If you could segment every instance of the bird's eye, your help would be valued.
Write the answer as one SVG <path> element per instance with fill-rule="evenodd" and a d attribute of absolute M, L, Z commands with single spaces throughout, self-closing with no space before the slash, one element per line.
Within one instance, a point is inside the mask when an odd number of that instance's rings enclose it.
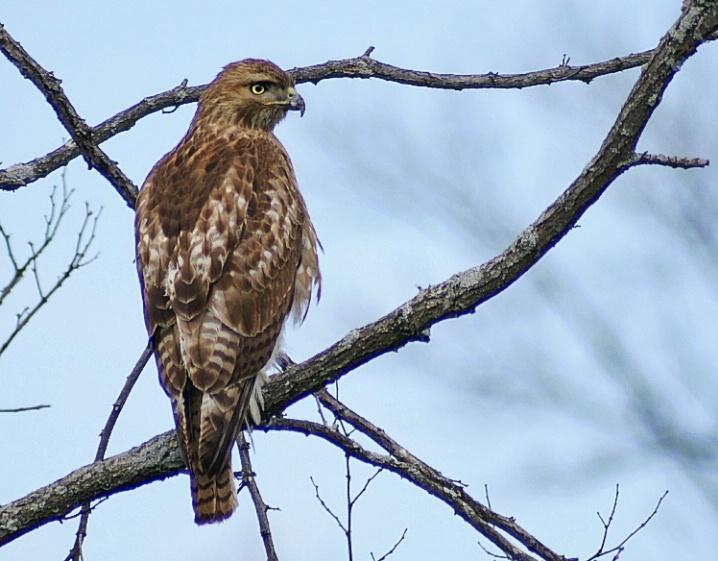
<path fill-rule="evenodd" d="M 256 95 L 260 95 L 264 93 L 266 91 L 266 87 L 262 84 L 257 83 L 257 84 L 252 85 L 251 89 L 252 93 Z"/>

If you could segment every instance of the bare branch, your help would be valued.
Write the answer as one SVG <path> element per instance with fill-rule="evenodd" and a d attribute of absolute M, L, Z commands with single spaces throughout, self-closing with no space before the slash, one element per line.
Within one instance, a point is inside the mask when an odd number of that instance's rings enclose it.
<path fill-rule="evenodd" d="M 610 526 L 612 524 L 613 520 L 617 507 L 619 498 L 620 488 L 617 483 L 616 487 L 613 504 L 607 521 L 605 521 L 602 515 L 598 511 L 597 514 L 602 524 L 604 529 L 601 543 L 597 552 L 593 557 L 588 559 L 593 559 L 600 555 L 604 550 Z"/>
<path fill-rule="evenodd" d="M 366 463 L 392 471 L 435 496 L 447 504 L 462 518 L 501 549 L 510 553 L 513 559 L 524 561 L 535 561 L 535 558 L 518 548 L 497 529 L 499 520 L 503 526 L 513 530 L 517 535 L 528 536 L 526 540 L 533 545 L 540 544 L 534 537 L 520 527 L 511 519 L 494 513 L 470 497 L 463 488 L 414 457 L 404 450 L 405 458 L 398 458 L 392 455 L 377 454 L 364 448 L 350 438 L 319 423 L 282 418 L 273 420 L 265 426 L 258 427 L 259 430 L 286 430 L 319 437 L 332 444 L 353 457 Z M 553 561 L 566 561 L 562 557 L 541 546 L 546 556 L 541 558 Z M 398 449 L 405 450 L 398 445 Z"/>
<path fill-rule="evenodd" d="M 347 454 L 345 454 L 345 489 L 346 511 L 346 522 L 345 537 L 347 545 L 347 557 L 348 561 L 354 561 L 353 546 L 353 537 L 352 533 L 353 529 L 353 513 L 354 501 L 351 495 L 352 491 L 351 486 L 352 477 L 351 472 L 351 457 Z"/>
<path fill-rule="evenodd" d="M 654 51 L 647 51 L 589 65 L 569 66 L 566 58 L 558 67 L 521 74 L 504 74 L 490 73 L 470 75 L 438 74 L 395 67 L 369 57 L 374 47 L 370 47 L 362 56 L 350 59 L 332 61 L 312 66 L 291 70 L 298 83 L 311 82 L 316 84 L 323 80 L 341 78 L 374 78 L 406 85 L 455 90 L 470 89 L 524 88 L 566 81 L 582 81 L 587 83 L 598 77 L 612 74 L 640 66 L 649 60 Z M 155 112 L 197 101 L 207 85 L 187 87 L 186 81 L 171 90 L 148 97 L 131 107 L 118 113 L 97 126 L 86 129 L 89 135 L 97 145 L 122 132 L 129 130 L 140 119 Z M 13 190 L 36 181 L 69 162 L 80 154 L 76 141 L 72 140 L 48 154 L 25 163 L 16 164 L 0 171 L 0 189 Z"/>
<path fill-rule="evenodd" d="M 90 129 L 92 137 L 97 143 L 101 143 L 120 133 L 131 129 L 140 119 L 158 111 L 197 101 L 201 92 L 207 86 L 196 86 L 188 87 L 185 80 L 182 84 L 168 91 L 148 97 L 131 107 L 119 113 Z M 70 140 L 60 147 L 45 155 L 28 162 L 14 165 L 0 171 L 0 190 L 13 190 L 31 183 L 48 175 L 55 170 L 65 165 L 81 154 L 74 140 Z"/>
<path fill-rule="evenodd" d="M 392 546 L 392 548 L 383 555 L 377 560 L 375 558 L 373 553 L 370 554 L 373 561 L 380 561 L 384 561 L 395 552 L 398 547 L 404 540 L 406 536 L 408 530 L 405 528 L 397 542 Z"/>
<path fill-rule="evenodd" d="M 362 56 L 350 59 L 330 61 L 320 64 L 292 70 L 296 81 L 317 83 L 325 79 L 346 78 L 374 78 L 396 83 L 413 86 L 455 90 L 472 89 L 519 89 L 568 81 L 579 81 L 587 83 L 596 78 L 639 66 L 648 61 L 655 51 L 651 50 L 589 65 L 569 66 L 567 60 L 554 68 L 518 74 L 500 74 L 492 72 L 482 74 L 462 75 L 434 73 L 402 68 L 384 63 L 370 57 L 374 49 L 370 47 Z"/>
<path fill-rule="evenodd" d="M 669 156 L 661 154 L 651 154 L 647 152 L 634 154 L 628 163 L 630 166 L 647 165 L 659 165 L 679 169 L 683 169 L 702 168 L 706 167 L 710 164 L 709 160 L 700 158 L 690 158 L 674 156 Z"/>
<path fill-rule="evenodd" d="M 334 520 L 345 535 L 346 535 L 348 531 L 344 524 L 341 520 L 332 510 L 326 503 L 321 496 L 318 485 L 310 475 L 310 480 L 315 490 L 315 496 L 318 501 L 323 508 Z"/>
<path fill-rule="evenodd" d="M 20 44 L 11 37 L 0 23 L 0 49 L 5 55 L 18 69 L 23 76 L 31 81 L 43 94 L 48 102 L 54 109 L 60 121 L 68 131 L 83 155 L 89 167 L 97 169 L 117 190 L 129 206 L 133 207 L 138 190 L 133 183 L 119 168 L 98 146 L 92 135 L 92 130 L 77 113 L 62 89 L 60 80 L 40 66 L 24 49 Z"/>
<path fill-rule="evenodd" d="M 267 558 L 267 561 L 277 561 L 278 557 L 274 545 L 267 512 L 269 508 L 263 500 L 257 484 L 251 462 L 249 451 L 249 444 L 246 439 L 243 431 L 240 431 L 237 438 L 237 442 L 239 450 L 242 467 L 242 475 L 243 485 L 246 485 L 249 490 L 252 501 L 254 505 Z"/>
<path fill-rule="evenodd" d="M 104 460 L 110 437 L 119 416 L 129 396 L 152 353 L 152 343 L 151 338 L 127 378 L 123 387 L 114 404 L 104 427 L 100 434 L 100 440 L 94 462 Z M 87 532 L 87 527 L 92 509 L 91 503 L 88 501 L 82 505 L 79 523 L 75 541 L 65 561 L 79 561 L 82 557 L 82 548 Z"/>
<path fill-rule="evenodd" d="M 5 243 L 8 256 L 15 271 L 17 274 L 19 268 L 13 252 L 10 240 L 11 235 L 5 231 L 0 223 L 0 234 L 3 238 Z M 0 292 L 0 304 L 3 298 L 8 294 L 18 280 L 12 279 L 8 285 Z"/>
<path fill-rule="evenodd" d="M 153 481 L 164 479 L 185 470 L 184 462 L 179 452 L 175 432 L 168 432 L 153 438 L 143 444 L 126 452 L 81 468 L 51 484 L 37 490 L 18 500 L 0 507 L 0 545 L 7 543 L 48 522 L 64 520 L 67 513 L 87 502 L 144 485 Z"/>
<path fill-rule="evenodd" d="M 109 442 L 110 437 L 118 418 L 128 399 L 130 394 L 147 363 L 152 354 L 153 347 L 150 339 L 127 378 L 125 383 L 113 406 L 111 413 L 100 435 L 100 442 L 96 454 L 95 461 L 100 460 L 104 458 Z"/>
<path fill-rule="evenodd" d="M 79 117 L 59 86 L 59 81 L 37 64 L 0 25 L 0 49 L 44 94 L 73 138 L 70 142 L 48 154 L 26 163 L 14 165 L 0 171 L 0 189 L 11 190 L 33 182 L 72 160 L 82 152 L 91 167 L 96 167 L 116 189 L 132 209 L 138 189 L 99 148 L 99 144 L 119 133 L 128 130 L 141 118 L 157 111 L 197 101 L 207 85 L 187 87 L 186 81 L 171 90 L 146 98 L 137 104 L 117 114 L 96 127 L 90 127 Z M 317 65 L 290 70 L 298 83 L 307 82 L 318 83 L 323 80 L 341 78 L 374 78 L 406 85 L 454 90 L 473 89 L 510 89 L 532 87 L 566 81 L 581 81 L 587 83 L 596 78 L 639 66 L 647 62 L 656 50 L 651 50 L 588 65 L 570 66 L 566 55 L 557 67 L 521 74 L 499 74 L 491 72 L 484 74 L 462 75 L 433 73 L 401 68 L 384 63 L 370 57 L 374 47 L 369 47 L 362 56 L 350 59 L 331 61 Z M 692 164 L 688 166 L 677 165 L 673 167 L 697 167 L 703 164 Z"/>
<path fill-rule="evenodd" d="M 81 228 L 78 234 L 74 253 L 68 266 L 55 282 L 49 292 L 44 292 L 41 285 L 38 266 L 38 257 L 53 238 L 57 230 L 57 220 L 61 220 L 66 210 L 63 205 L 57 217 L 54 227 L 51 227 L 52 212 L 50 218 L 46 218 L 47 222 L 47 231 L 51 231 L 49 239 L 46 231 L 46 239 L 40 247 L 36 248 L 30 243 L 31 253 L 25 265 L 20 270 L 16 270 L 15 275 L 9 286 L 10 291 L 29 266 L 33 274 L 39 296 L 38 302 L 31 308 L 27 308 L 20 313 L 15 327 L 8 337 L 0 346 L 0 356 L 4 353 L 14 339 L 33 317 L 49 300 L 53 295 L 75 271 L 95 260 L 97 255 L 88 258 L 87 255 L 94 241 L 98 222 L 102 208 L 96 215 L 86 203 L 85 216 Z M 64 206 L 69 196 L 63 195 L 63 204 Z"/>
<path fill-rule="evenodd" d="M 334 520 L 342 531 L 344 535 L 347 546 L 347 557 L 348 561 L 354 560 L 353 543 L 353 520 L 354 508 L 359 499 L 366 491 L 371 483 L 383 470 L 380 466 L 373 475 L 367 478 L 362 488 L 357 494 L 352 496 L 352 485 L 351 456 L 345 453 L 345 487 L 346 509 L 346 522 L 342 522 L 338 515 L 335 514 L 322 498 L 319 491 L 319 487 L 312 477 L 309 477 L 315 490 L 315 496 L 323 508 Z M 343 436 L 349 438 L 348 434 L 344 432 Z M 322 426 L 327 426 L 326 423 Z"/>
<path fill-rule="evenodd" d="M 48 404 L 42 404 L 40 405 L 32 406 L 16 408 L 6 409 L 0 409 L 0 413 L 12 413 L 23 412 L 37 410 L 52 407 Z"/>
<path fill-rule="evenodd" d="M 627 542 L 631 539 L 649 523 L 656 515 L 663 501 L 669 492 L 665 491 L 662 496 L 658 499 L 657 503 L 653 510 L 647 518 L 625 538 L 616 546 L 608 550 L 604 550 L 605 545 L 609 528 L 613 520 L 617 505 L 619 493 L 617 485 L 612 509 L 607 521 L 604 521 L 600 514 L 598 514 L 604 527 L 604 532 L 601 544 L 597 552 L 585 561 L 591 561 L 615 552 L 616 554 L 612 561 L 616 561 L 624 549 Z"/>
<path fill-rule="evenodd" d="M 490 550 L 486 547 L 485 547 L 481 541 L 480 539 L 477 543 L 484 553 L 485 553 L 494 559 L 510 559 L 509 555 L 504 554 L 500 554 Z M 576 560 L 568 560 L 571 561 L 578 561 Z"/>
<path fill-rule="evenodd" d="M 413 482 L 428 492 L 452 506 L 458 514 L 488 538 L 493 538 L 484 532 L 486 524 L 499 528 L 523 544 L 531 551 L 546 559 L 558 559 L 558 556 L 515 523 L 514 519 L 501 516 L 468 495 L 463 484 L 457 481 L 449 479 L 433 468 L 420 460 L 388 436 L 384 431 L 356 413 L 331 396 L 327 391 L 319 394 L 321 403 L 339 417 L 346 421 L 385 450 L 394 458 L 406 464 L 412 474 L 400 473 L 403 477 Z M 498 543 L 493 542 L 505 552 L 510 553 Z"/>
<path fill-rule="evenodd" d="M 373 481 L 383 470 L 382 468 L 378 468 L 373 474 L 366 479 L 364 485 L 360 490 L 351 500 L 351 505 L 355 504 L 358 500 L 367 490 L 370 485 Z"/>
<path fill-rule="evenodd" d="M 50 196 L 51 205 L 49 215 L 45 215 L 46 226 L 43 241 L 36 249 L 30 241 L 31 255 L 20 265 L 17 261 L 11 243 L 11 236 L 0 224 L 0 233 L 4 239 L 8 255 L 14 270 L 14 275 L 0 293 L 0 305 L 11 292 L 16 285 L 21 281 L 29 267 L 38 259 L 53 240 L 63 219 L 70 207 L 69 202 L 74 190 L 67 190 L 66 177 L 66 170 L 62 171 L 62 199 L 58 207 L 56 200 L 57 185 L 53 186 Z"/>
<path fill-rule="evenodd" d="M 339 518 L 325 503 L 319 494 L 318 485 L 310 478 L 315 488 L 316 497 L 322 506 L 335 520 L 343 532 L 347 546 L 347 559 L 350 561 L 354 560 L 353 543 L 353 530 L 354 508 L 361 497 L 365 493 L 372 482 L 383 470 L 379 467 L 374 474 L 367 478 L 358 493 L 353 494 L 352 487 L 352 479 L 351 458 L 350 454 L 345 454 L 345 488 L 346 522 L 342 523 Z M 335 416 L 335 422 L 331 425 L 332 429 L 340 430 L 345 437 L 349 438 L 355 429 L 346 426 L 342 418 Z M 327 389 L 323 388 L 313 395 L 317 402 L 319 415 L 323 425 L 330 427 L 324 415 L 323 404 L 321 396 L 326 393 Z M 336 399 L 338 399 L 339 391 L 339 384 L 335 382 Z"/>

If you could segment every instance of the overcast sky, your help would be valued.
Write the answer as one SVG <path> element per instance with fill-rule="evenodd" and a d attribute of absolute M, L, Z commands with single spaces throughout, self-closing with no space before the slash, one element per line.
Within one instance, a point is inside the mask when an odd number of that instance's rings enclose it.
<path fill-rule="evenodd" d="M 648 443 L 612 359 L 625 344 L 638 371 L 654 374 L 656 387 L 673 395 L 671 417 L 691 430 L 715 425 L 715 410 L 704 407 L 716 395 L 718 300 L 708 275 L 650 209 L 681 189 L 716 196 L 716 172 L 638 169 L 623 176 L 537 269 L 471 316 L 436 326 L 430 345 L 415 344 L 353 372 L 341 382 L 341 397 L 414 453 L 482 498 L 487 484 L 493 505 L 562 555 L 585 558 L 598 548 L 603 530 L 595 511 L 609 511 L 617 482 L 622 492 L 610 544 L 620 540 L 648 516 L 665 490 L 671 491 L 656 518 L 631 541 L 620 560 L 714 558 L 718 551 L 718 500 L 707 499 L 706 482 L 686 474 L 679 463 Z M 288 338 L 288 351 L 296 362 L 314 355 L 350 331 L 382 316 L 425 287 L 498 254 L 570 183 L 597 150 L 638 73 L 634 71 L 586 84 L 566 83 L 520 91 L 445 92 L 363 80 L 331 80 L 298 86 L 308 108 L 303 119 L 292 113 L 275 131 L 290 152 L 323 248 L 323 300 Z M 446 73 L 523 72 L 557 66 L 566 54 L 572 64 L 586 64 L 652 48 L 679 14 L 680 0 L 512 2 L 274 2 L 6 2 L 0 21 L 37 61 L 59 79 L 79 114 L 92 126 L 147 97 L 187 81 L 192 85 L 208 83 L 226 63 L 246 57 L 268 58 L 286 69 L 357 56 L 373 45 L 375 58 L 402 67 Z M 99 258 L 75 274 L 0 358 L 0 409 L 50 403 L 50 409 L 0 417 L 0 504 L 15 500 L 91 461 L 107 414 L 146 340 L 133 257 L 132 212 L 101 176 L 76 159 L 66 168 L 66 184 L 75 191 L 59 239 L 39 265 L 42 284 L 49 287 L 70 256 L 86 205 L 102 212 L 94 246 Z M 245 493 L 236 516 L 220 526 L 195 527 L 186 475 L 111 497 L 91 515 L 84 559 L 262 559 L 264 555 L 253 510 Z M 340 511 L 343 503 L 343 455 L 325 444 L 303 436 L 255 434 L 254 467 L 267 504 L 280 559 L 326 560 L 346 557 L 341 533 L 313 496 L 312 475 L 324 498 Z M 356 559 L 383 555 L 408 527 L 406 539 L 391 559 L 483 559 L 476 533 L 440 503 L 390 474 L 381 474 L 359 504 L 354 525 Z M 718 160 L 714 115 L 716 45 L 708 45 L 677 75 L 639 148 Z M 59 146 L 69 137 L 40 93 L 6 60 L 0 60 L 0 167 L 27 161 Z M 195 110 L 191 104 L 169 114 L 154 114 L 102 146 L 138 186 L 153 164 L 180 140 Z M 145 370 L 114 431 L 108 454 L 117 454 L 172 427 L 171 411 L 151 366 Z M 41 234 L 52 188 L 63 180 L 58 172 L 30 186 L 0 196 L 0 220 L 21 257 Z M 0 559 L 63 559 L 73 542 L 76 521 L 49 524 L 0 549 Z M 36 299 L 35 281 L 29 277 L 1 307 L 0 344 L 13 327 L 17 313 Z M 606 341 L 594 310 L 620 335 L 620 344 L 598 351 L 595 342 Z M 11 265 L 0 249 L 0 286 L 11 276 Z M 314 402 L 294 406 L 291 415 L 313 416 Z M 578 397 L 561 401 L 558 389 L 569 387 Z M 705 369 L 684 368 L 688 355 Z M 356 463 L 356 480 L 372 472 Z"/>

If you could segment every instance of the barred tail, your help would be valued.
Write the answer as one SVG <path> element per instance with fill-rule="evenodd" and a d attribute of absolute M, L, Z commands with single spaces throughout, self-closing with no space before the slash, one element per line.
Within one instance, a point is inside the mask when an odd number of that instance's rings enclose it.
<path fill-rule="evenodd" d="M 231 516 L 237 506 L 237 499 L 231 463 L 228 459 L 224 469 L 214 476 L 208 476 L 201 473 L 190 473 L 193 509 L 195 513 L 195 523 L 200 524 L 215 523 L 226 519 Z"/>

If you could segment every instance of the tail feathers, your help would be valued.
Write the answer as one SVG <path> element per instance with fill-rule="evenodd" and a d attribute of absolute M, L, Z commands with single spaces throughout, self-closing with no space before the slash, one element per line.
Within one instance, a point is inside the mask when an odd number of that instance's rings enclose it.
<path fill-rule="evenodd" d="M 228 461 L 224 469 L 214 476 L 208 476 L 201 473 L 190 473 L 191 481 L 192 501 L 195 514 L 195 521 L 198 525 L 219 522 L 230 517 L 238 505 L 231 463 Z"/>

